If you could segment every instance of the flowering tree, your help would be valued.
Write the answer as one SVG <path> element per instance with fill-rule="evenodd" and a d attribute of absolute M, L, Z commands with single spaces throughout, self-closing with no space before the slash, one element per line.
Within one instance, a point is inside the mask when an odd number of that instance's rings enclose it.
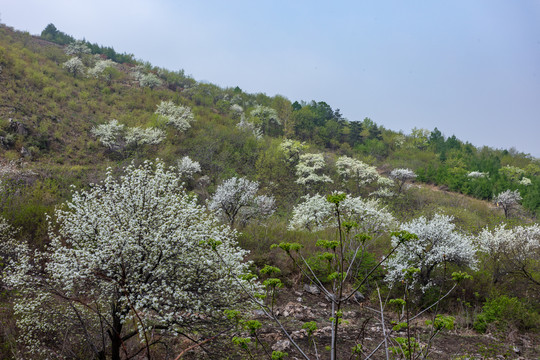
<path fill-rule="evenodd" d="M 91 133 L 98 138 L 100 142 L 111 150 L 118 150 L 121 146 L 123 140 L 124 130 L 124 124 L 119 124 L 117 120 L 113 119 L 108 124 L 102 124 L 92 128 Z"/>
<path fill-rule="evenodd" d="M 69 73 L 70 73 L 75 77 L 80 74 L 84 73 L 85 69 L 85 67 L 82 61 L 77 57 L 73 57 L 64 63 L 63 62 L 63 67 L 66 68 Z"/>
<path fill-rule="evenodd" d="M 492 269 L 493 281 L 496 282 L 506 275 L 520 276 L 536 286 L 540 286 L 540 227 L 537 223 L 530 226 L 519 226 L 512 228 L 507 228 L 506 224 L 501 224 L 491 231 L 485 227 L 476 239 L 479 250 L 489 258 L 489 263 L 493 263 L 494 269 Z"/>
<path fill-rule="evenodd" d="M 78 40 L 69 44 L 68 44 L 64 50 L 67 55 L 72 55 L 78 57 L 80 57 L 85 54 L 90 54 L 91 52 L 90 48 L 82 41 Z"/>
<path fill-rule="evenodd" d="M 228 222 L 232 228 L 238 219 L 244 225 L 250 220 L 257 217 L 262 218 L 270 216 L 275 210 L 275 201 L 273 197 L 264 195 L 256 196 L 259 188 L 259 183 L 255 181 L 251 181 L 244 178 L 239 178 L 233 177 L 219 185 L 214 195 L 209 202 L 208 207 L 211 211 L 215 211 Z"/>
<path fill-rule="evenodd" d="M 257 105 L 250 113 L 250 122 L 254 124 L 259 128 L 260 128 L 262 133 L 270 135 L 275 135 L 275 131 L 271 131 L 282 124 L 281 119 L 279 118 L 276 110 L 272 108 L 265 106 Z"/>
<path fill-rule="evenodd" d="M 89 68 L 87 71 L 87 76 L 90 77 L 97 79 L 102 78 L 108 81 L 108 83 L 111 79 L 111 77 L 110 73 L 106 73 L 105 70 L 109 68 L 113 68 L 117 65 L 116 64 L 115 62 L 109 59 L 105 59 L 107 60 L 98 60 L 94 66 L 93 68 Z"/>
<path fill-rule="evenodd" d="M 296 167 L 296 174 L 298 177 L 296 183 L 309 186 L 319 183 L 333 182 L 331 178 L 324 174 L 322 172 L 325 166 L 325 162 L 323 154 L 317 153 L 318 154 L 310 153 L 300 155 L 299 162 Z"/>
<path fill-rule="evenodd" d="M 520 195 L 518 190 L 513 191 L 507 190 L 499 194 L 492 200 L 496 205 L 503 208 L 504 212 L 505 218 L 508 218 L 511 210 L 517 206 L 522 199 Z"/>
<path fill-rule="evenodd" d="M 177 130 L 181 131 L 185 131 L 191 127 L 191 123 L 195 121 L 194 115 L 189 107 L 185 107 L 180 105 L 176 105 L 171 101 L 162 101 L 158 106 L 154 114 L 157 114 L 167 122 L 167 124 L 174 126 Z"/>
<path fill-rule="evenodd" d="M 475 251 L 471 238 L 457 231 L 452 221 L 454 217 L 438 214 L 428 220 L 423 216 L 401 225 L 401 229 L 413 234 L 417 235 L 417 239 L 412 239 L 397 250 L 387 264 L 389 271 L 387 277 L 390 284 L 402 279 L 405 275 L 404 270 L 411 267 L 415 267 L 421 269 L 416 275 L 416 281 L 424 288 L 429 286 L 432 273 L 441 263 L 450 262 L 466 266 L 475 266 L 476 262 Z M 395 246 L 399 242 L 399 238 L 393 238 L 391 243 Z"/>
<path fill-rule="evenodd" d="M 199 162 L 193 160 L 187 156 L 184 156 L 182 159 L 178 160 L 177 165 L 178 171 L 182 177 L 189 178 L 187 179 L 192 179 L 194 174 L 200 172 L 201 172 L 201 167 Z"/>
<path fill-rule="evenodd" d="M 340 215 L 344 221 L 356 222 L 357 226 L 351 230 L 354 234 L 359 233 L 368 233 L 372 235 L 376 235 L 384 233 L 393 229 L 397 224 L 392 214 L 376 199 L 365 199 L 345 195 L 340 204 L 341 213 Z M 289 224 L 289 230 L 299 230 L 318 231 L 336 225 L 333 212 L 334 208 L 333 204 L 328 202 L 326 198 L 318 194 L 312 196 L 308 195 L 303 197 L 304 201 L 294 207 L 293 211 L 292 218 Z"/>
<path fill-rule="evenodd" d="M 288 139 L 284 139 L 284 141 L 280 145 L 280 150 L 284 153 L 287 163 L 295 165 L 299 162 L 300 156 L 307 147 L 305 143 L 295 140 Z"/>
<path fill-rule="evenodd" d="M 18 259 L 8 265 L 8 283 L 16 290 L 15 311 L 22 341 L 26 346 L 29 358 L 75 358 L 84 351 L 97 359 L 113 359 L 130 358 L 136 355 L 151 358 L 151 345 L 164 339 L 165 335 L 199 334 L 214 330 L 223 318 L 223 310 L 238 305 L 241 300 L 241 288 L 250 284 L 232 275 L 242 276 L 248 268 L 242 260 L 246 252 L 236 247 L 234 230 L 222 225 L 181 188 L 176 171 L 166 169 L 160 161 L 154 163 L 146 162 L 139 167 L 129 166 L 121 178 L 116 180 L 110 171 L 102 184 L 92 186 L 88 191 L 74 192 L 71 201 L 55 211 L 56 225 L 50 227 L 51 242 L 45 252 L 21 251 Z"/>
<path fill-rule="evenodd" d="M 486 178 L 488 175 L 489 174 L 485 172 L 473 171 L 471 173 L 470 171 L 467 175 L 468 178 Z"/>
<path fill-rule="evenodd" d="M 125 141 L 126 145 L 136 147 L 141 146 L 146 144 L 153 145 L 159 144 L 165 137 L 165 133 L 163 130 L 155 128 L 149 128 L 143 129 L 139 127 L 134 127 L 132 128 L 128 128 L 125 137 Z"/>
<path fill-rule="evenodd" d="M 375 181 L 380 177 L 375 167 L 367 164 L 359 160 L 351 158 L 347 156 L 340 156 L 336 162 L 336 165 L 339 176 L 340 174 L 345 180 L 350 179 L 354 181 L 357 185 L 358 190 L 359 188 L 367 184 L 371 183 Z"/>
<path fill-rule="evenodd" d="M 389 177 L 395 181 L 398 187 L 398 195 L 402 191 L 404 184 L 408 181 L 414 180 L 417 176 L 412 170 L 403 168 L 399 168 L 392 170 L 389 176 Z"/>

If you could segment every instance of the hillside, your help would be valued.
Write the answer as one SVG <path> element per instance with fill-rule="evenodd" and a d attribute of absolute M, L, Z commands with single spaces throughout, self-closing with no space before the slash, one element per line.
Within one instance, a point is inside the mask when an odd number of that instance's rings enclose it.
<path fill-rule="evenodd" d="M 257 271 L 269 264 L 282 268 L 280 278 L 288 289 L 278 300 L 284 308 L 307 281 L 287 256 L 270 247 L 274 242 L 302 243 L 309 263 L 321 277 L 329 277 L 315 244 L 321 238 L 334 239 L 336 230 L 309 223 L 308 231 L 294 226 L 293 216 L 304 201 L 339 191 L 366 203 L 378 212 L 387 214 L 395 224 L 405 224 L 421 217 L 431 219 L 440 214 L 448 215 L 461 234 L 472 240 L 485 229 L 492 230 L 502 223 L 512 227 L 526 227 L 535 222 L 540 206 L 540 160 L 514 150 L 501 150 L 464 143 L 454 136 L 446 137 L 437 130 L 413 129 L 409 135 L 387 129 L 368 118 L 358 121 L 349 120 L 323 101 L 293 101 L 278 95 L 271 97 L 263 93 L 249 94 L 238 88 L 221 88 L 212 84 L 199 82 L 180 71 L 169 71 L 135 59 L 133 55 L 117 54 L 112 48 L 79 42 L 49 25 L 41 36 L 34 36 L 0 25 L 0 188 L 2 195 L 0 214 L 16 231 L 12 237 L 37 249 L 45 249 L 51 241 L 47 214 L 51 215 L 59 205 L 71 199 L 72 187 L 89 190 L 91 185 L 106 179 L 108 167 L 118 177 L 126 166 L 157 158 L 178 171 L 189 194 L 196 196 L 198 204 L 211 209 L 213 196 L 227 179 L 244 177 L 257 183 L 256 193 L 276 200 L 267 216 L 240 219 L 222 218 L 238 231 L 239 246 L 250 251 L 251 269 Z M 458 340 L 463 332 L 472 332 L 475 317 L 487 302 L 510 296 L 519 304 L 500 317 L 538 318 L 539 304 L 537 247 L 532 246 L 523 269 L 501 270 L 495 259 L 484 254 L 477 266 L 458 261 L 448 265 L 451 270 L 467 270 L 473 273 L 476 281 L 468 283 L 441 303 L 441 309 L 456 316 L 460 327 L 454 334 Z M 501 321 L 489 331 L 505 341 L 505 351 L 517 343 L 506 337 L 506 332 L 519 331 L 534 345 L 518 344 L 532 356 L 538 356 L 536 326 L 526 322 Z M 3 332 L 0 357 L 10 358 L 15 352 L 15 326 L 10 294 L 6 287 L 1 299 L 4 309 L 0 316 L 12 330 Z M 390 232 L 365 227 L 374 233 L 373 240 L 365 249 L 367 262 L 373 265 L 393 247 Z M 370 280 L 361 289 L 366 295 L 366 306 L 376 306 L 376 291 L 384 276 L 383 270 L 365 277 Z M 521 197 L 506 210 L 492 200 L 508 189 Z M 433 292 L 415 294 L 418 308 L 426 305 L 435 296 Z M 470 341 L 463 348 L 470 354 L 479 352 Z M 443 270 L 434 266 L 434 278 L 447 273 L 446 264 Z M 398 169 L 407 170 L 401 179 L 394 171 Z M 442 289 L 447 282 L 436 280 L 436 287 Z M 389 295 L 393 289 L 384 285 L 382 291 Z M 199 163 L 189 171 L 190 161 Z M 361 220 L 368 222 L 369 214 Z"/>

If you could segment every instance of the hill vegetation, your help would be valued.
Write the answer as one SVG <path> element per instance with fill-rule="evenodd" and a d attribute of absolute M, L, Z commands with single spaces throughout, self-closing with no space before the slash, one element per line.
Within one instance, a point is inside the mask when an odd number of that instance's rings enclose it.
<path fill-rule="evenodd" d="M 294 290 L 313 275 L 321 280 L 321 287 L 355 288 L 376 304 L 378 293 L 392 297 L 398 292 L 419 311 L 436 303 L 439 310 L 456 315 L 460 328 L 482 331 L 537 331 L 540 300 L 540 231 L 534 223 L 540 211 L 540 161 L 515 149 L 503 150 L 475 146 L 435 130 L 413 128 L 408 134 L 387 129 L 368 118 L 350 120 L 323 101 L 292 101 L 281 95 L 249 94 L 237 87 L 225 88 L 197 81 L 181 70 L 170 71 L 100 45 L 78 40 L 49 24 L 38 37 L 0 25 L 0 208 L 2 241 L 8 238 L 45 252 L 55 235 L 54 222 L 60 213 L 55 208 L 72 200 L 72 187 L 90 191 L 91 185 L 123 174 L 124 168 L 157 159 L 174 168 L 190 196 L 230 227 L 239 231 L 239 246 L 250 251 L 251 269 L 263 279 L 279 279 L 263 286 L 272 300 L 267 309 L 273 310 L 273 300 L 287 298 L 279 293 L 278 283 Z M 14 287 L 1 283 L 3 309 L 0 316 L 5 324 L 0 357 L 20 356 L 24 352 L 14 339 L 21 326 L 14 325 L 20 314 L 13 315 Z M 341 251 L 342 265 L 336 264 L 335 245 L 317 242 L 322 238 L 332 241 L 345 232 L 353 239 L 362 239 L 362 246 Z M 440 299 L 449 287 L 444 277 L 453 271 L 469 271 L 475 281 L 461 281 L 459 291 Z M 407 253 L 397 250 L 387 268 L 375 266 L 383 255 L 391 253 L 407 238 Z M 289 244 L 301 244 L 305 265 L 297 266 Z M 408 354 L 396 346 L 396 357 L 412 358 L 411 337 L 407 337 Z M 11 255 L 0 247 L 0 266 L 5 267 Z M 344 263 L 349 262 L 355 276 L 343 278 Z M 334 224 L 334 205 L 343 209 L 337 228 Z M 437 243 L 434 235 L 444 229 L 449 233 Z M 254 347 L 237 339 L 240 351 Z M 397 230 L 418 234 L 417 242 Z M 419 270 L 406 278 L 404 274 L 412 267 Z M 396 280 L 397 287 L 386 282 L 388 278 Z M 129 321 L 138 322 L 136 310 Z M 280 248 L 269 249 L 273 243 L 281 243 Z M 62 248 L 59 241 L 52 248 Z M 183 344 L 173 343 L 176 350 Z"/>

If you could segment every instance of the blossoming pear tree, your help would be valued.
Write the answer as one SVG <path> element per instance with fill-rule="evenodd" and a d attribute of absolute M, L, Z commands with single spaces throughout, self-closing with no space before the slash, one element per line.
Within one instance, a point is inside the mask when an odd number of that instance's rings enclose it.
<path fill-rule="evenodd" d="M 264 218 L 272 215 L 275 210 L 275 199 L 271 196 L 261 195 L 257 195 L 259 188 L 259 183 L 255 181 L 251 181 L 245 178 L 238 178 L 234 177 L 225 181 L 219 185 L 215 193 L 209 202 L 208 206 L 209 210 L 214 211 L 233 227 L 238 220 L 244 225 L 250 220 L 254 218 Z"/>
<path fill-rule="evenodd" d="M 7 284 L 16 291 L 15 312 L 27 358 L 77 358 L 77 354 L 90 353 L 94 359 L 118 359 L 136 356 L 151 358 L 154 344 L 161 342 L 168 336 L 185 335 L 194 340 L 217 329 L 224 316 L 222 311 L 242 304 L 242 289 L 250 286 L 248 281 L 236 277 L 246 273 L 248 264 L 242 261 L 247 252 L 236 246 L 234 230 L 220 224 L 213 214 L 209 213 L 181 188 L 176 171 L 166 169 L 161 161 L 128 166 L 123 176 L 118 179 L 109 171 L 104 181 L 84 191 L 73 191 L 72 199 L 56 210 L 49 231 L 51 242 L 44 251 L 32 251 L 27 247 L 20 249 L 18 257 L 8 264 Z"/>
<path fill-rule="evenodd" d="M 476 240 L 477 245 L 481 253 L 489 258 L 490 261 L 485 263 L 493 265 L 491 272 L 493 276 L 493 282 L 497 282 L 505 276 L 510 276 L 521 277 L 531 284 L 536 286 L 540 286 L 540 227 L 537 223 L 529 226 L 517 226 L 513 228 L 509 228 L 506 224 L 502 224 L 491 230 L 485 228 L 480 232 Z"/>
<path fill-rule="evenodd" d="M 446 261 L 460 265 L 474 267 L 476 263 L 476 249 L 473 245 L 471 238 L 457 230 L 455 224 L 452 223 L 453 217 L 436 213 L 431 219 L 419 217 L 401 225 L 400 229 L 417 235 L 417 239 L 412 239 L 398 249 L 387 263 L 388 271 L 387 279 L 390 284 L 403 279 L 407 268 L 414 267 L 420 270 L 415 276 L 415 281 L 424 288 L 430 286 L 433 271 Z M 394 237 L 391 245 L 396 245 L 400 240 Z"/>

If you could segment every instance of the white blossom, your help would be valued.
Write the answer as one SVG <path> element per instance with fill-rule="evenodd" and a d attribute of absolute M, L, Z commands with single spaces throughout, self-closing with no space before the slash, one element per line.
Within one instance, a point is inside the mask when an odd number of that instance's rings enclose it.
<path fill-rule="evenodd" d="M 419 239 L 412 239 L 399 246 L 387 263 L 388 272 L 387 279 L 390 284 L 403 279 L 404 275 L 404 270 L 410 267 L 415 267 L 420 269 L 416 279 L 424 288 L 430 285 L 432 272 L 441 266 L 445 261 L 461 265 L 474 267 L 477 261 L 475 256 L 476 252 L 470 237 L 458 231 L 453 223 L 453 217 L 439 214 L 428 220 L 423 216 L 401 225 L 401 229 L 417 235 Z M 397 246 L 399 239 L 393 237 L 392 246 Z"/>
<path fill-rule="evenodd" d="M 155 128 L 149 128 L 143 129 L 139 127 L 134 127 L 132 128 L 128 128 L 125 137 L 125 141 L 126 145 L 139 146 L 146 145 L 144 144 L 154 145 L 158 144 L 165 138 L 165 134 L 163 130 Z"/>
<path fill-rule="evenodd" d="M 64 50 L 67 55 L 73 55 L 77 57 L 79 57 L 85 54 L 87 54 L 91 53 L 91 52 L 90 48 L 82 41 L 78 40 L 69 44 L 68 44 Z"/>
<path fill-rule="evenodd" d="M 305 143 L 296 140 L 288 139 L 284 139 L 280 146 L 281 151 L 284 153 L 287 162 L 294 165 L 299 161 L 300 156 L 307 147 Z"/>
<path fill-rule="evenodd" d="M 417 176 L 412 170 L 404 168 L 398 168 L 392 170 L 389 176 L 392 179 L 397 183 L 398 187 L 398 195 L 402 191 L 404 184 L 408 181 L 414 180 Z"/>
<path fill-rule="evenodd" d="M 247 121 L 245 116 L 242 112 L 242 114 L 240 114 L 240 119 L 239 123 L 235 126 L 241 130 L 251 132 L 255 138 L 259 140 L 262 139 L 263 133 L 261 127 L 254 124 L 254 123 Z"/>
<path fill-rule="evenodd" d="M 147 73 L 149 74 L 144 74 L 140 75 L 139 79 L 139 85 L 142 87 L 148 87 L 152 89 L 162 84 L 162 81 L 156 75 L 152 73 Z"/>
<path fill-rule="evenodd" d="M 510 212 L 513 208 L 517 206 L 522 199 L 520 194 L 518 190 L 510 191 L 512 190 L 507 190 L 499 194 L 492 200 L 496 205 L 503 208 L 504 212 L 506 218 L 508 218 Z"/>
<path fill-rule="evenodd" d="M 178 160 L 177 164 L 177 168 L 180 175 L 191 179 L 195 173 L 201 172 L 201 167 L 199 162 L 195 161 L 193 161 L 190 157 L 186 156 L 185 155 L 182 159 Z"/>
<path fill-rule="evenodd" d="M 214 211 L 222 217 L 233 227 L 238 219 L 243 225 L 253 218 L 264 218 L 272 215 L 275 210 L 275 201 L 273 197 L 261 195 L 262 196 L 256 196 L 259 189 L 259 183 L 255 181 L 251 181 L 245 178 L 238 178 L 234 177 L 221 183 L 216 190 L 208 205 L 209 210 Z"/>
<path fill-rule="evenodd" d="M 375 167 L 367 164 L 359 160 L 351 158 L 347 156 L 340 156 L 336 162 L 336 165 L 339 176 L 340 175 L 346 179 L 351 179 L 355 181 L 360 187 L 378 180 L 379 175 Z"/>
<path fill-rule="evenodd" d="M 191 123 L 195 121 L 194 115 L 189 107 L 185 107 L 180 105 L 176 105 L 171 101 L 162 101 L 158 106 L 155 113 L 166 120 L 167 124 L 174 126 L 177 130 L 181 131 L 185 131 L 191 127 Z"/>
<path fill-rule="evenodd" d="M 80 74 L 84 73 L 85 69 L 85 67 L 82 61 L 77 57 L 73 57 L 61 65 L 65 68 L 66 68 L 69 73 L 76 77 L 79 73 Z"/>
<path fill-rule="evenodd" d="M 146 162 L 140 167 L 129 166 L 121 179 L 115 179 L 110 171 L 103 183 L 94 186 L 88 191 L 74 192 L 71 201 L 55 211 L 56 225 L 51 225 L 49 235 L 52 241 L 45 252 L 22 251 L 19 258 L 9 265 L 8 283 L 17 290 L 14 309 L 22 339 L 31 354 L 57 358 L 72 357 L 70 350 L 95 352 L 90 357 L 98 357 L 98 352 L 121 351 L 121 345 L 114 340 L 120 335 L 129 350 L 137 343 L 126 343 L 137 338 L 130 331 L 138 328 L 141 341 L 145 339 L 145 332 L 152 334 L 159 329 L 166 332 L 203 331 L 206 321 L 214 327 L 223 316 L 223 310 L 240 305 L 242 291 L 240 284 L 250 285 L 236 277 L 246 272 L 248 264 L 243 262 L 246 251 L 238 248 L 235 241 L 236 233 L 228 227 L 222 225 L 179 186 L 179 180 L 175 171 L 167 171 L 160 161 L 154 163 Z"/>
<path fill-rule="evenodd" d="M 486 178 L 488 175 L 488 173 L 484 172 L 474 171 L 467 173 L 467 177 L 472 178 Z"/>
<path fill-rule="evenodd" d="M 347 195 L 344 200 L 340 203 L 340 209 L 343 220 L 355 222 L 358 226 L 355 231 L 376 235 L 381 234 L 395 227 L 396 223 L 395 219 L 377 199 L 364 199 Z M 308 195 L 302 197 L 304 201 L 294 207 L 291 220 L 288 227 L 291 230 L 298 230 L 319 231 L 329 227 L 337 226 L 334 217 L 334 205 L 328 202 L 326 198 L 318 194 L 312 196 Z"/>
<path fill-rule="evenodd" d="M 532 182 L 530 178 L 524 177 L 519 181 L 520 186 L 521 185 L 528 186 L 532 184 Z"/>
<path fill-rule="evenodd" d="M 87 76 L 90 77 L 98 79 L 98 78 L 102 77 L 106 79 L 107 80 L 111 80 L 103 74 L 107 68 L 113 68 L 117 65 L 116 64 L 115 62 L 109 59 L 105 59 L 107 60 L 98 60 L 94 66 L 93 68 L 89 68 L 87 71 Z"/>
<path fill-rule="evenodd" d="M 108 124 L 102 124 L 92 128 L 91 133 L 98 138 L 99 141 L 105 146 L 112 150 L 120 148 L 120 142 L 122 141 L 124 133 L 124 124 L 119 124 L 117 120 L 113 119 Z"/>
<path fill-rule="evenodd" d="M 489 257 L 488 263 L 494 267 L 491 271 L 495 280 L 505 275 L 516 275 L 521 276 L 535 285 L 540 285 L 540 264 L 537 259 L 540 259 L 540 226 L 537 224 L 526 226 L 517 226 L 513 228 L 509 228 L 506 224 L 501 224 L 491 231 L 485 227 L 476 238 L 476 243 L 480 251 Z"/>
<path fill-rule="evenodd" d="M 296 174 L 298 177 L 296 183 L 304 185 L 312 185 L 318 183 L 333 182 L 331 178 L 324 174 L 322 172 L 325 166 L 325 162 L 323 154 L 317 153 L 308 153 L 300 155 L 299 162 L 296 167 Z"/>

